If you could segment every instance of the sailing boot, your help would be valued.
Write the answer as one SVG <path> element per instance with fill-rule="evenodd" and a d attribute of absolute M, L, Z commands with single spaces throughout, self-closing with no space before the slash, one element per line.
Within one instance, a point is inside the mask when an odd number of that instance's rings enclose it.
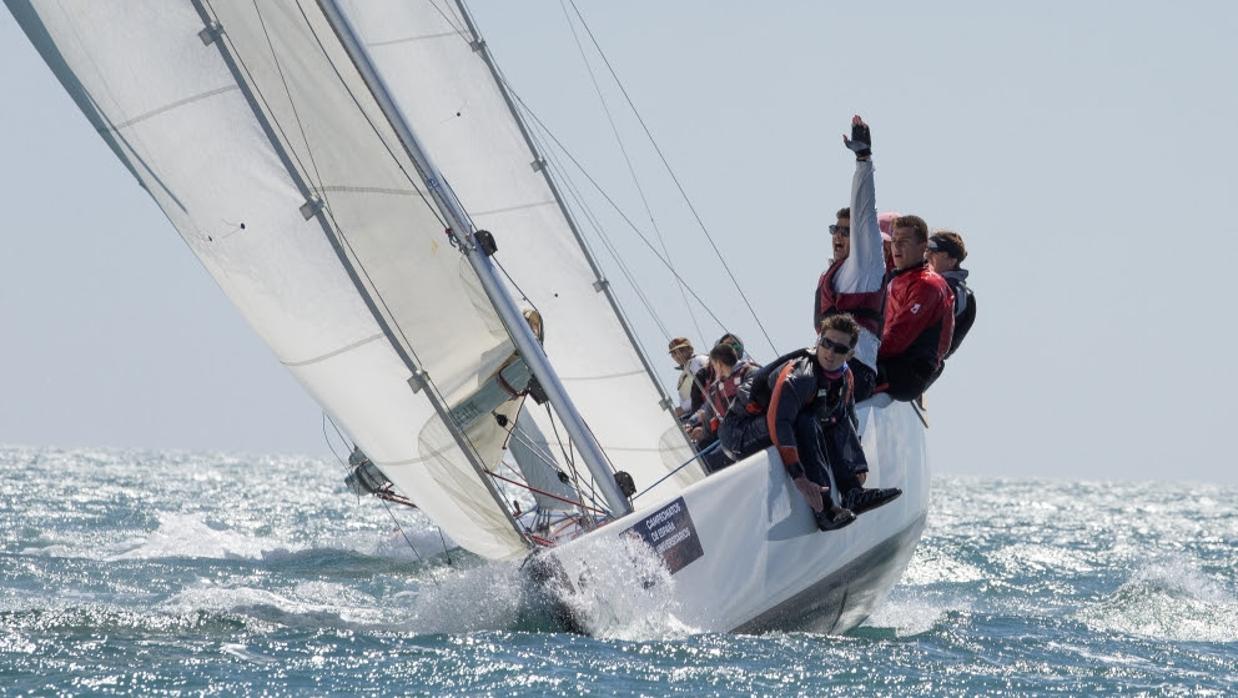
<path fill-rule="evenodd" d="M 828 508 L 824 509 L 820 512 L 814 512 L 814 517 L 816 521 L 818 528 L 823 531 L 836 530 L 846 526 L 855 521 L 855 514 L 848 509 L 839 507 L 837 508 Z"/>
<path fill-rule="evenodd" d="M 901 488 L 868 488 L 856 487 L 847 492 L 843 499 L 842 504 L 857 515 L 876 508 L 894 500 L 902 494 Z"/>

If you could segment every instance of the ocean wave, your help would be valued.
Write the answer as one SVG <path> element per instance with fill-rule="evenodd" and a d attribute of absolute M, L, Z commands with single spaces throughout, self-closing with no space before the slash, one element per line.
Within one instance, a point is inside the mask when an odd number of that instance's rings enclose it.
<path fill-rule="evenodd" d="M 1160 559 L 1142 566 L 1112 594 L 1081 610 L 1077 616 L 1080 620 L 1095 629 L 1176 641 L 1225 643 L 1238 641 L 1238 598 L 1218 581 L 1203 573 L 1195 562 L 1179 556 Z"/>

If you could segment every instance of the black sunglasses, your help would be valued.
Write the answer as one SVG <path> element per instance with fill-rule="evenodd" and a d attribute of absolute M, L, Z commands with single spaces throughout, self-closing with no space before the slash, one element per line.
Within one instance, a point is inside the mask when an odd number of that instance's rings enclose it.
<path fill-rule="evenodd" d="M 851 351 L 852 347 L 850 345 L 834 342 L 823 336 L 820 339 L 819 346 L 826 348 L 837 354 L 845 354 Z"/>
<path fill-rule="evenodd" d="M 843 237 L 849 237 L 850 231 L 850 226 L 841 226 L 834 224 L 836 225 L 830 225 L 828 229 L 831 235 L 839 234 Z"/>

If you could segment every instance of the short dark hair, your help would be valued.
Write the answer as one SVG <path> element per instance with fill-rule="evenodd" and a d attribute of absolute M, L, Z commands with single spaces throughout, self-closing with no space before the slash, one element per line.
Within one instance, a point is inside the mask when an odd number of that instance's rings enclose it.
<path fill-rule="evenodd" d="M 939 229 L 932 234 L 931 239 L 936 240 L 940 239 L 947 244 L 942 245 L 942 251 L 954 258 L 960 263 L 966 259 L 967 253 L 965 245 L 961 236 L 956 232 L 946 229 Z"/>
<path fill-rule="evenodd" d="M 828 330 L 832 330 L 844 333 L 849 334 L 851 338 L 850 343 L 851 348 L 854 348 L 858 342 L 859 328 L 858 324 L 851 314 L 841 313 L 828 316 L 821 321 L 819 328 L 819 335 L 823 335 Z"/>
<path fill-rule="evenodd" d="M 921 217 L 914 215 L 904 215 L 899 217 L 894 220 L 892 228 L 894 230 L 905 227 L 914 229 L 917 242 L 926 243 L 928 239 L 928 227 L 926 222 Z"/>
<path fill-rule="evenodd" d="M 837 211 L 836 215 L 836 219 L 841 219 L 843 218 L 850 219 L 850 207 L 843 207 Z"/>
<path fill-rule="evenodd" d="M 738 362 L 739 358 L 735 349 L 731 344 L 725 343 L 718 343 L 710 352 L 709 359 L 718 361 L 724 365 L 732 368 Z"/>

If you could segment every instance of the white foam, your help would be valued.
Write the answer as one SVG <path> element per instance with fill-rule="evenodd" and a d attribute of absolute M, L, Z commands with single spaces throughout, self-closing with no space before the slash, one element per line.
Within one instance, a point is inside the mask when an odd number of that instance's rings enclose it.
<path fill-rule="evenodd" d="M 159 528 L 144 539 L 133 541 L 121 552 L 110 555 L 109 560 L 144 559 L 175 557 L 187 557 L 229 559 L 259 559 L 272 554 L 286 554 L 294 551 L 286 545 L 269 538 L 254 536 L 233 530 L 218 530 L 208 525 L 201 515 L 165 513 L 159 515 Z"/>
<path fill-rule="evenodd" d="M 593 637 L 636 641 L 682 638 L 700 631 L 682 622 L 678 616 L 680 611 L 673 592 L 675 581 L 660 557 L 643 541 L 622 535 L 617 546 L 613 540 L 602 539 L 575 546 L 572 558 L 563 560 L 565 569 L 571 581 L 570 585 L 560 580 L 550 582 L 551 590 L 570 610 L 577 623 Z"/>
<path fill-rule="evenodd" d="M 180 592 L 161 604 L 161 609 L 172 614 L 185 614 L 203 611 L 218 613 L 234 613 L 254 617 L 263 622 L 294 623 L 299 619 L 315 625 L 387 626 L 391 623 L 393 609 L 372 596 L 346 585 L 319 581 L 304 582 L 293 587 L 275 590 L 253 587 L 240 580 L 235 582 L 215 583 L 209 580 L 203 580 L 196 585 Z"/>
<path fill-rule="evenodd" d="M 1238 642 L 1238 599 L 1229 591 L 1203 573 L 1194 562 L 1181 556 L 1170 556 L 1145 564 L 1111 596 L 1079 613 L 1080 620 L 1098 629 L 1179 641 Z"/>
<path fill-rule="evenodd" d="M 960 600 L 935 601 L 914 596 L 887 600 L 865 621 L 864 626 L 880 628 L 893 628 L 897 637 L 910 637 L 928 632 L 944 621 L 948 614 L 955 612 L 971 612 L 971 605 Z"/>
<path fill-rule="evenodd" d="M 460 633 L 487 630 L 504 630 L 515 625 L 522 609 L 524 576 L 515 562 L 490 562 L 478 567 L 468 569 L 435 567 L 433 579 L 419 584 L 415 590 L 399 594 L 387 601 L 393 606 L 399 607 L 401 619 L 397 623 L 404 629 L 421 634 Z"/>

